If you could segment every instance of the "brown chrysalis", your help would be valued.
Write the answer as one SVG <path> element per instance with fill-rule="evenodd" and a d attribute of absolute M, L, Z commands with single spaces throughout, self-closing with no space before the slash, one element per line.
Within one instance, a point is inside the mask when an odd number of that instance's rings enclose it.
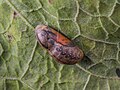
<path fill-rule="evenodd" d="M 64 35 L 63 34 L 48 26 L 44 25 L 38 25 L 35 30 L 36 36 L 39 43 L 40 44 L 46 49 L 47 49 L 51 56 L 55 57 L 57 61 L 63 64 L 66 64 L 71 65 L 75 64 L 83 59 L 84 54 L 83 52 L 78 46 L 74 45 L 72 41 Z"/>

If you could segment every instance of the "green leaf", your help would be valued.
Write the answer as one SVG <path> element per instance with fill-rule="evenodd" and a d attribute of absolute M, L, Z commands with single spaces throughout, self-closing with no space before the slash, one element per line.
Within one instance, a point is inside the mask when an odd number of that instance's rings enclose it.
<path fill-rule="evenodd" d="M 119 70 L 120 68 L 120 8 L 120 0 L 0 0 L 0 90 L 120 90 L 120 79 L 119 75 L 120 71 L 116 73 L 116 69 Z M 79 63 L 75 65 L 64 65 L 57 62 L 49 55 L 47 51 L 42 48 L 36 41 L 34 29 L 38 24 L 43 24 L 51 26 L 61 31 L 70 38 L 75 41 L 76 45 L 77 45 L 84 51 L 85 55 L 84 59 Z"/>

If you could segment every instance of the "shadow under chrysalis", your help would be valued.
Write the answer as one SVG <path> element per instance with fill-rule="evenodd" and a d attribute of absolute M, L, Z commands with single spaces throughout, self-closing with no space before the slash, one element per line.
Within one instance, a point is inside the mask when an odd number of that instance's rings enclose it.
<path fill-rule="evenodd" d="M 117 76 L 120 77 L 120 68 L 117 68 L 116 71 Z"/>

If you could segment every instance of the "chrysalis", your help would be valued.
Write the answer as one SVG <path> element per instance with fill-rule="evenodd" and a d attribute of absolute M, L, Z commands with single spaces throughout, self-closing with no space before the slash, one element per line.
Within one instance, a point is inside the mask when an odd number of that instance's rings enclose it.
<path fill-rule="evenodd" d="M 77 63 L 83 59 L 84 54 L 83 52 L 78 46 L 74 45 L 72 41 L 64 35 L 63 34 L 48 26 L 44 25 L 38 25 L 35 30 L 36 36 L 39 43 L 40 44 L 46 49 L 47 49 L 50 55 L 56 58 L 57 61 L 63 64 L 65 64 L 72 65 Z"/>

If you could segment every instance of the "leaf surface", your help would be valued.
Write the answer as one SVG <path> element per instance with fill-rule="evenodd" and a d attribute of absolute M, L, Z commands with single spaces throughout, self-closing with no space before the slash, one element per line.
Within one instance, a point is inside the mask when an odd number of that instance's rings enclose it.
<path fill-rule="evenodd" d="M 9 0 L 3 1 L 5 0 L 0 0 L 0 60 L 0 90 L 120 90 L 120 80 L 119 76 L 120 70 L 119 71 L 120 65 L 120 22 L 120 0 Z M 34 29 L 38 24 L 43 24 L 51 26 L 59 30 L 73 40 L 74 40 L 77 45 L 84 51 L 85 55 L 84 59 L 79 63 L 75 65 L 62 65 L 57 62 L 49 55 L 47 51 L 42 48 L 36 41 Z"/>

